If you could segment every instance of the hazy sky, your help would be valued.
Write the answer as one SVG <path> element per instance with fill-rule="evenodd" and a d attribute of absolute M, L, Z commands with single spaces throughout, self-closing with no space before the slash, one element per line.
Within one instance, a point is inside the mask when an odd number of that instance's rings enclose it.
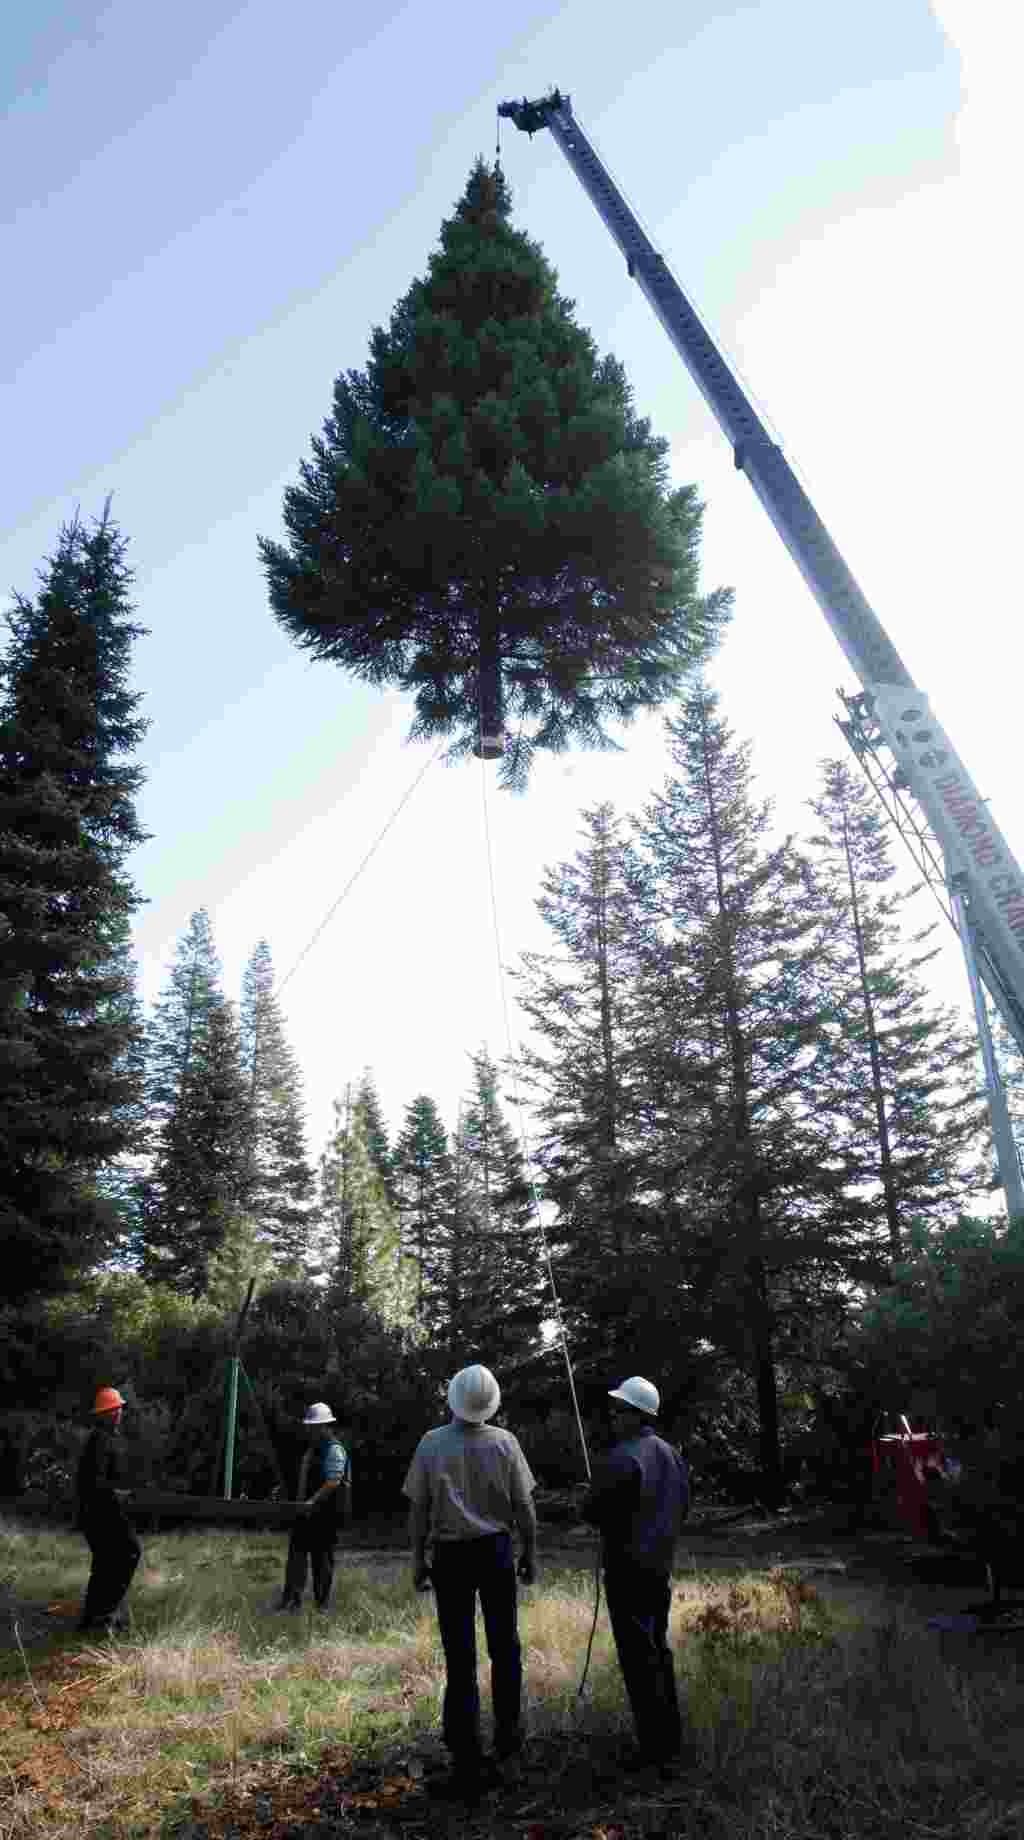
<path fill-rule="evenodd" d="M 512 10 L 446 0 L 397 6 L 179 0 L 176 7 L 34 1 L 4 18 L 0 182 L 4 208 L 6 364 L 1 581 L 24 591 L 75 505 L 97 515 L 108 491 L 132 547 L 140 619 L 152 630 L 136 656 L 150 727 L 141 818 L 154 835 L 132 864 L 148 902 L 136 929 L 144 993 L 152 998 L 193 908 L 208 905 L 231 994 L 260 935 L 283 978 L 427 756 L 405 745 L 404 704 L 299 658 L 269 617 L 255 536 L 280 532 L 281 495 L 329 407 L 333 376 L 365 361 L 368 336 L 423 267 L 477 154 L 493 152 L 497 101 L 562 86 L 681 280 L 748 377 L 850 564 L 1023 857 L 1019 780 L 1022 643 L 1017 577 L 1020 284 L 1016 266 L 1020 25 L 1005 0 L 865 0 L 856 8 L 794 0 L 735 6 L 644 0 L 633 6 L 528 0 Z M 785 825 L 799 825 L 820 757 L 837 751 L 835 685 L 855 688 L 840 652 L 684 370 L 550 136 L 528 139 L 504 123 L 502 156 L 520 224 L 540 240 L 599 345 L 625 361 L 641 408 L 671 443 L 676 478 L 698 481 L 707 503 L 705 581 L 736 585 L 735 622 L 712 676 Z M 417 1091 L 434 1093 L 451 1123 L 475 1045 L 505 1050 L 483 836 L 481 767 L 432 768 L 352 894 L 283 993 L 289 1033 L 305 1074 L 313 1150 L 321 1148 L 333 1096 L 370 1063 L 392 1127 Z M 576 848 L 579 809 L 605 798 L 635 810 L 665 771 L 658 722 L 629 731 L 621 756 L 573 755 L 539 769 L 525 799 L 488 793 L 504 959 L 543 941 L 533 909 L 542 869 Z M 959 995 L 963 972 L 949 953 L 940 988 Z"/>

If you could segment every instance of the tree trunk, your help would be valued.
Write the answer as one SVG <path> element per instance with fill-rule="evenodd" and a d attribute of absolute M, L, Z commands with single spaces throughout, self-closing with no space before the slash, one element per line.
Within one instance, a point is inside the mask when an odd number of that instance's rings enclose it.
<path fill-rule="evenodd" d="M 901 1256 L 901 1231 L 898 1201 L 896 1191 L 873 1001 L 868 980 L 863 931 L 845 807 L 842 813 L 844 849 L 847 864 L 857 956 L 867 1031 L 880 1156 L 880 1167 L 892 1262 L 897 1262 Z"/>
<path fill-rule="evenodd" d="M 501 753 L 500 739 L 503 733 L 503 704 L 501 670 L 501 635 L 497 610 L 492 606 L 481 612 L 479 638 L 478 692 L 478 735 L 474 751 L 479 757 L 492 758 Z"/>
<path fill-rule="evenodd" d="M 759 1418 L 759 1451 L 764 1497 L 770 1508 L 781 1505 L 783 1491 L 772 1317 L 766 1270 L 762 1253 L 760 1207 L 755 1187 L 756 1161 L 751 1131 L 748 1068 L 737 990 L 732 919 L 727 900 L 718 814 L 710 770 L 705 771 L 705 786 L 714 859 L 723 956 L 723 1002 L 732 1073 L 732 1128 L 738 1165 L 737 1209 L 745 1239 L 747 1282 L 744 1288 L 745 1316 L 753 1354 Z"/>

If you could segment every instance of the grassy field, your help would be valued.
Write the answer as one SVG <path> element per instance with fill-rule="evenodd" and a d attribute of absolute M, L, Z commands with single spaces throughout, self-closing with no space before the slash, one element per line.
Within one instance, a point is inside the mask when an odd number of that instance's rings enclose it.
<path fill-rule="evenodd" d="M 672 1632 L 693 1742 L 693 1761 L 672 1783 L 638 1791 L 617 1773 L 615 1757 L 629 1725 L 604 1614 L 599 1621 L 587 1691 L 576 1695 L 593 1611 L 593 1579 L 578 1557 L 545 1563 L 537 1586 L 523 1593 L 521 1623 L 526 1665 L 528 1750 L 523 1779 L 470 1813 L 436 1808 L 422 1792 L 423 1763 L 439 1752 L 437 1732 L 443 1671 L 430 1598 L 415 1597 L 401 1555 L 343 1554 L 331 1618 L 274 1613 L 283 1565 L 282 1535 L 217 1531 L 152 1536 L 130 1597 L 132 1628 L 114 1643 L 92 1646 L 72 1631 L 86 1572 L 86 1548 L 76 1535 L 0 1526 L 0 1587 L 5 1602 L 0 1660 L 0 1840 L 250 1840 L 295 1840 L 360 1832 L 370 1840 L 463 1832 L 520 1840 L 633 1840 L 663 1834 L 717 1840 L 1020 1840 L 1024 1833 L 1024 1680 L 1013 1657 L 994 1669 L 964 1670 L 942 1656 L 934 1635 L 863 1597 L 822 1596 L 796 1569 L 677 1575 Z"/>

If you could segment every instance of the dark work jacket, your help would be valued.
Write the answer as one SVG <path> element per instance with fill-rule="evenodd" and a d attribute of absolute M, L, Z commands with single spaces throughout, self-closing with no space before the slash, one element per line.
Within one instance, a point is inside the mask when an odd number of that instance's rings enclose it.
<path fill-rule="evenodd" d="M 127 1523 L 123 1508 L 115 1491 L 121 1482 L 121 1472 L 114 1438 L 94 1427 L 83 1449 L 76 1476 L 77 1524 L 81 1526 L 112 1522 Z"/>
<path fill-rule="evenodd" d="M 347 1452 L 338 1439 L 329 1436 L 320 1440 L 312 1448 L 306 1470 L 304 1498 L 308 1500 L 318 1492 L 326 1479 L 326 1454 L 332 1445 L 341 1449 L 344 1461 L 343 1477 L 338 1488 L 312 1511 L 312 1525 L 325 1530 L 344 1525 L 348 1518 L 348 1492 L 351 1486 L 351 1463 Z"/>
<path fill-rule="evenodd" d="M 595 1466 L 588 1495 L 583 1506 L 583 1517 L 601 1530 L 605 1566 L 624 1561 L 658 1573 L 670 1573 L 676 1540 L 689 1508 L 688 1466 L 684 1457 L 657 1435 L 652 1426 L 641 1424 L 628 1438 L 613 1446 Z"/>

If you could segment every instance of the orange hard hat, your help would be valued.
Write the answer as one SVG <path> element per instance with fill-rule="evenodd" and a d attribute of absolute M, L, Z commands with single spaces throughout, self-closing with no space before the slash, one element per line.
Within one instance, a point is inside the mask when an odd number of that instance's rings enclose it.
<path fill-rule="evenodd" d="M 97 1392 L 94 1405 L 92 1411 L 93 1415 L 108 1413 L 124 1406 L 126 1402 L 118 1390 L 112 1387 L 100 1387 Z"/>

